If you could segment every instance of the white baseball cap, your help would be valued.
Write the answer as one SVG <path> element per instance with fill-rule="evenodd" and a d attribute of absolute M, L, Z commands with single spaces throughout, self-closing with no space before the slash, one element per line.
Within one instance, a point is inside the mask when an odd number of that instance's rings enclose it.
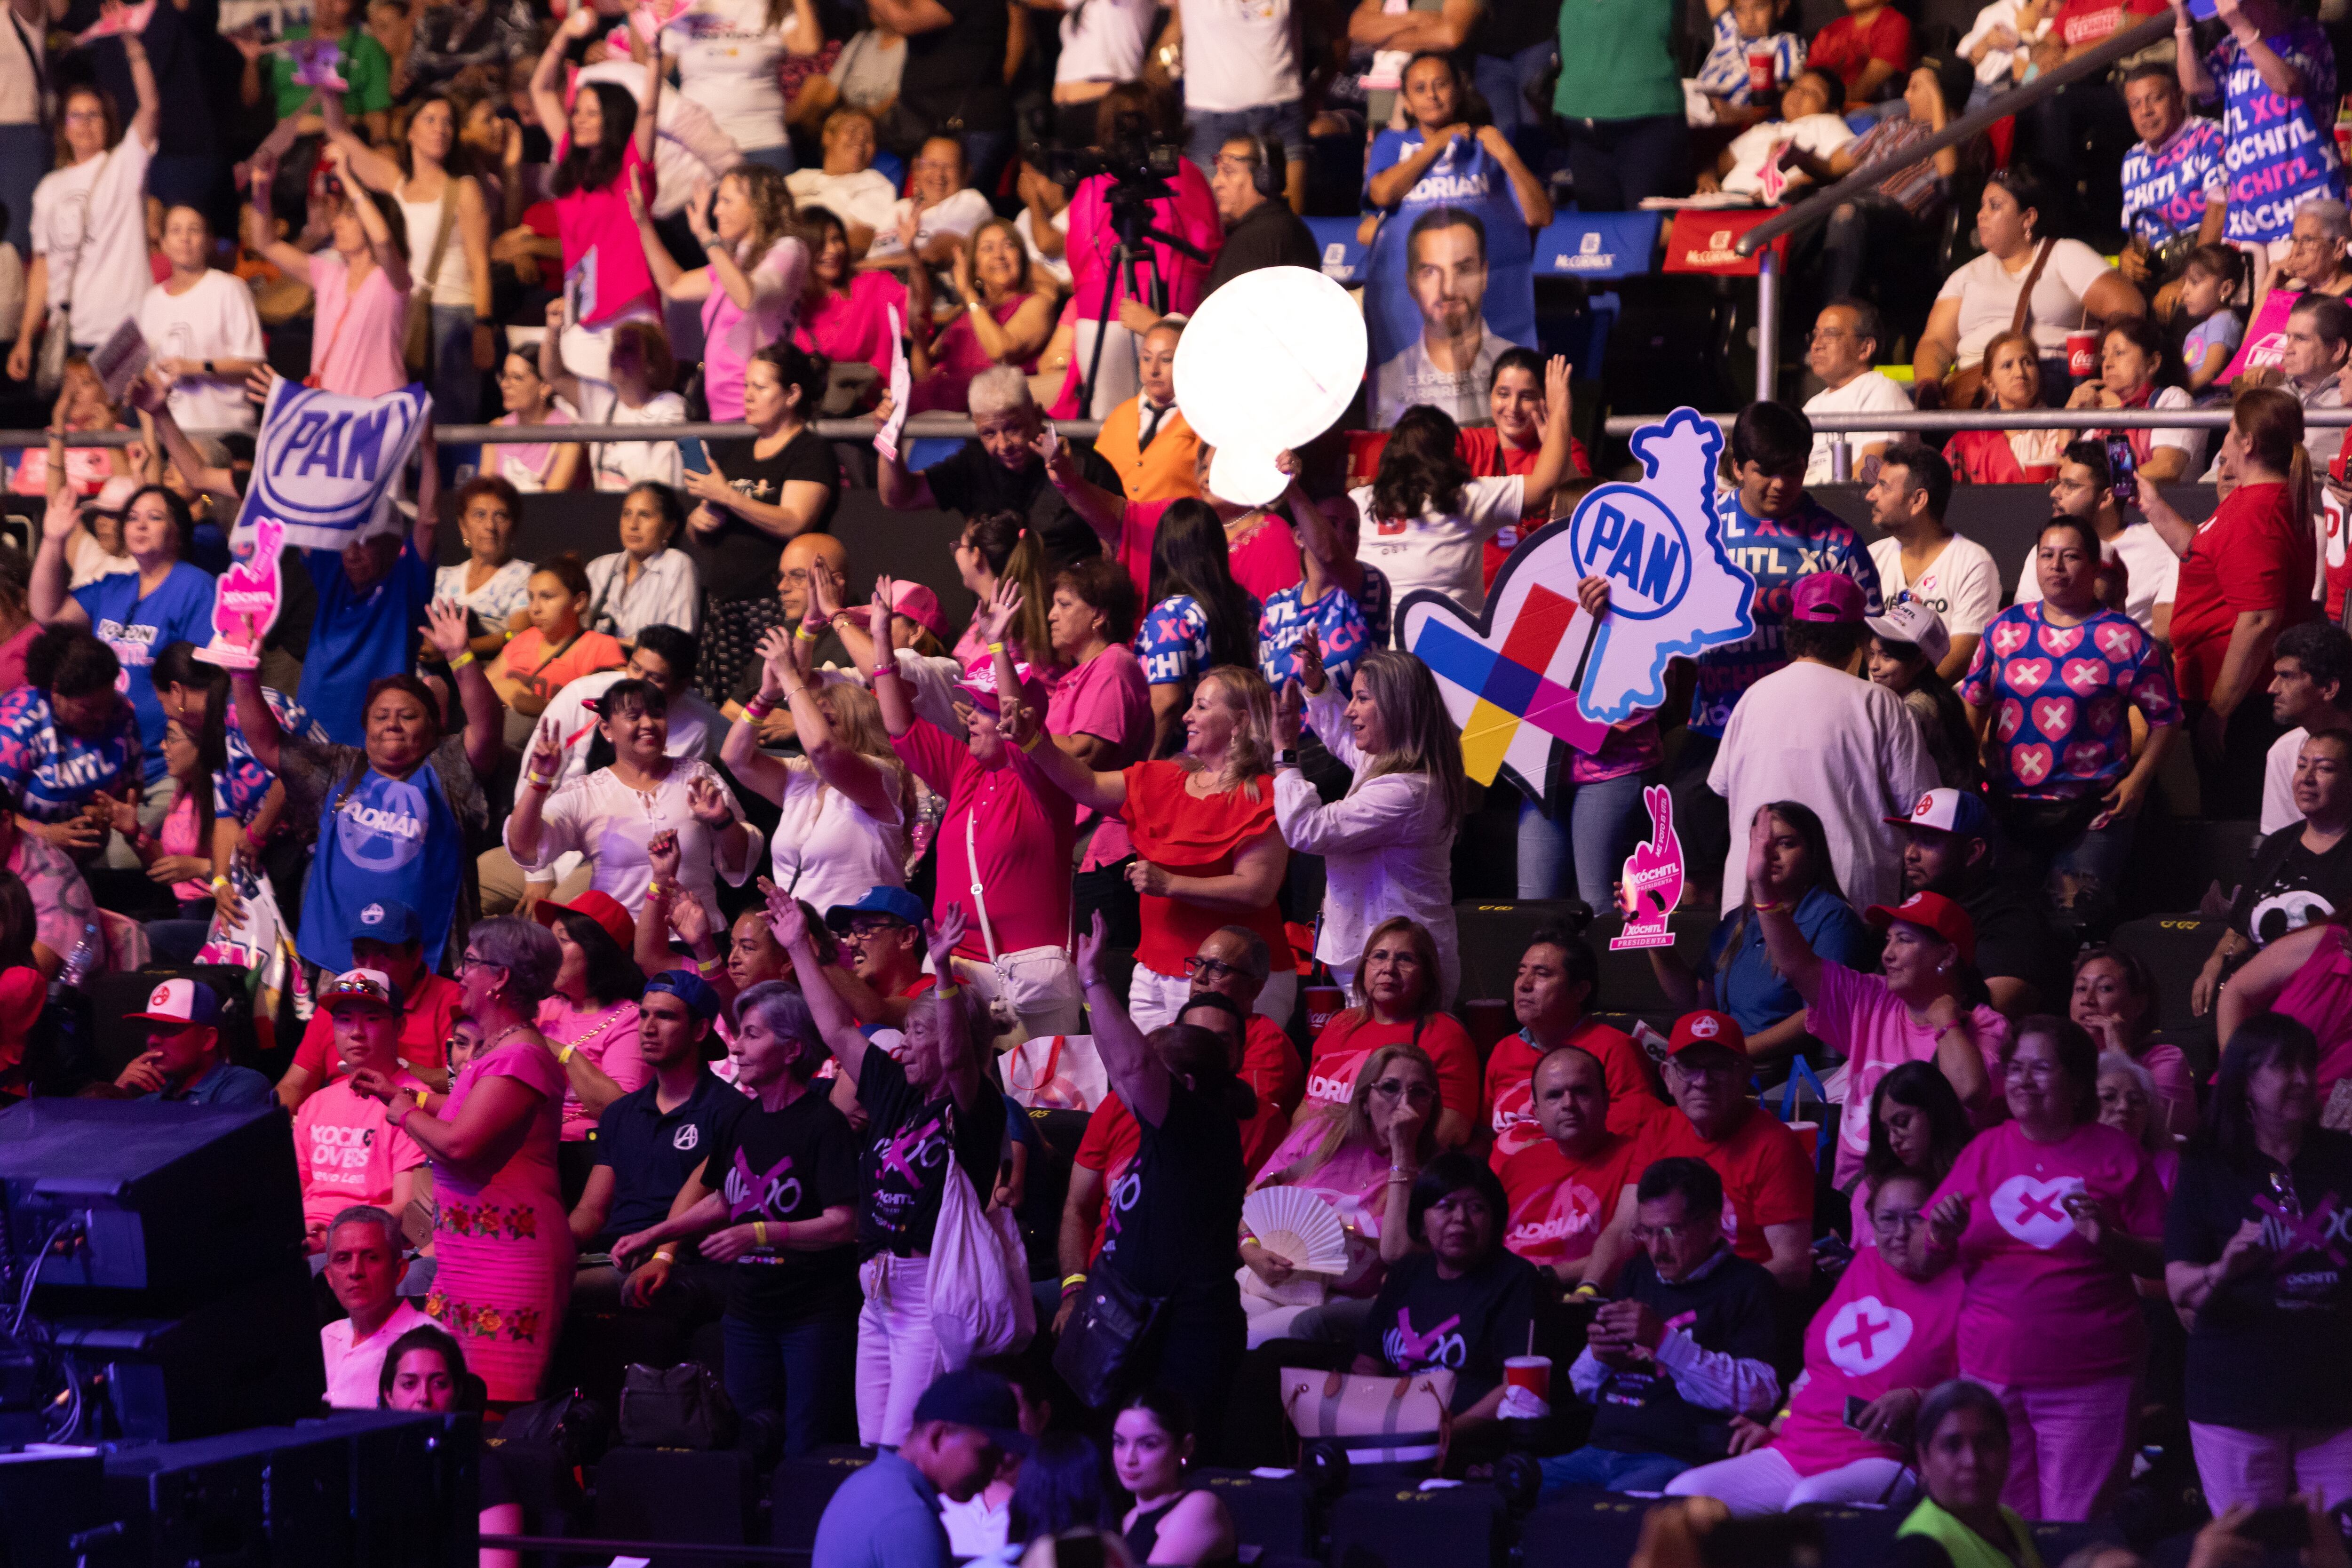
<path fill-rule="evenodd" d="M 1907 596 L 1887 605 L 1885 615 L 1864 619 L 1870 632 L 1890 642 L 1910 643 L 1918 647 L 1930 664 L 1939 665 L 1950 651 L 1950 637 L 1938 613 L 1921 600 Z"/>

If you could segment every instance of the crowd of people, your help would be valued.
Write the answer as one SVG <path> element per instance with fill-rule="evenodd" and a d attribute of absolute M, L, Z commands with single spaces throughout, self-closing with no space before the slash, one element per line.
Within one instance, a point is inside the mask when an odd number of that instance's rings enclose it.
<path fill-rule="evenodd" d="M 1172 373 L 1191 311 L 1249 270 L 1318 260 L 1299 211 L 1339 148 L 1350 209 L 1394 209 L 1455 140 L 1493 159 L 1527 225 L 1664 194 L 1827 183 L 2163 9 L 2150 0 L 2000 0 L 1945 53 L 1878 0 L 1801 39 L 1770 0 L 1727 0 L 1683 60 L 1667 5 L 1359 7 L 1330 37 L 1283 0 L 1237 12 L 1097 0 L 1045 29 L 1004 0 L 698 1 L 656 28 L 591 9 L 314 2 L 299 55 L 205 0 L 169 0 L 142 23 L 106 0 L 84 39 L 37 7 L 0 37 L 0 317 L 10 378 L 56 430 L 9 477 L 43 508 L 32 550 L 0 554 L 0 1091 L 285 1110 L 312 1265 L 341 1310 L 320 1331 L 331 1405 L 510 1412 L 569 1384 L 614 1321 L 677 1360 L 715 1326 L 725 1391 L 772 1453 L 874 1447 L 817 1533 L 821 1567 L 1008 1552 L 1069 1529 L 1108 1530 L 1138 1563 L 1231 1561 L 1234 1522 L 1188 1467 L 1287 1457 L 1278 1373 L 1443 1375 L 1455 1472 L 1534 1450 L 1545 1484 L 1709 1498 L 1737 1516 L 1823 1500 L 1905 1507 L 1919 1561 L 2019 1561 L 2024 1520 L 2098 1517 L 2151 1442 L 2188 1453 L 2217 1515 L 2352 1490 L 2352 1311 L 2329 1217 L 2350 1201 L 2352 690 L 2338 432 L 2305 422 L 2352 388 L 2352 274 L 2327 33 L 2283 0 L 2230 0 L 2115 81 L 2081 80 L 1990 142 L 1937 153 L 1823 223 L 1808 404 L 1752 403 L 1725 430 L 1721 542 L 1755 582 L 1752 636 L 1675 662 L 1670 695 L 1510 794 L 1474 783 L 1438 678 L 1394 637 L 1402 595 L 1433 591 L 1476 616 L 1515 545 L 1590 488 L 1565 359 L 1505 344 L 1453 396 L 1283 454 L 1272 503 L 1222 498 Z M 283 559 L 286 607 L 256 669 L 204 660 L 261 407 L 277 376 L 361 398 L 425 383 L 438 419 L 532 428 L 463 453 L 424 435 L 397 531 Z M 2177 821 L 2195 815 L 2262 831 L 2182 1018 L 2117 929 Z M 931 579 L 856 581 L 835 521 L 860 473 L 815 422 L 895 407 L 887 385 L 903 342 L 909 410 L 968 414 L 971 437 L 872 466 L 880 507 L 960 520 Z M 1838 459 L 1810 417 L 1932 406 L 2228 409 L 2228 427 L 1847 437 L 1874 539 L 1815 498 Z M 1606 1012 L 1596 951 L 1663 785 L 1705 942 L 1651 950 L 1656 1026 Z M 1455 895 L 1466 824 L 1500 796 L 1517 818 L 1508 886 L 1560 911 L 1520 944 L 1505 1026 L 1476 1011 Z M 1957 484 L 2047 485 L 2051 509 L 2018 575 L 1947 522 Z M 140 1049 L 100 1070 L 72 1017 L 93 973 L 153 972 Z M 516 555 L 531 496 L 614 491 L 615 548 Z M 1181 147 L 1142 252 L 1124 265 L 1106 153 Z M 1945 203 L 1982 174 L 1975 260 L 1906 293 Z M 1247 1216 L 1302 1200 L 1337 1216 L 1345 1257 L 1315 1260 Z M 1024 1257 L 993 1250 L 1050 1164 L 1069 1177 Z M 118 395 L 91 361 L 130 321 L 152 358 Z M 278 1008 L 201 966 L 240 940 Z M 704 415 L 751 433 L 703 444 L 661 430 Z M 1572 585 L 1584 616 L 1615 615 L 1603 574 Z M 2229 374 L 2260 333 L 2283 344 L 2276 367 Z M 1050 1110 L 1087 1112 L 1072 1148 L 1044 1131 Z M 522 1517 L 486 1485 L 486 1530 Z"/>

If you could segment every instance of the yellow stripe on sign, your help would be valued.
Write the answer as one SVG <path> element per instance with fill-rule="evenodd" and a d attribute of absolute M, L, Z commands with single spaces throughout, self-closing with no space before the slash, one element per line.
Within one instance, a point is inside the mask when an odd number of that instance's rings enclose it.
<path fill-rule="evenodd" d="M 1463 756 L 1466 773 L 1483 785 L 1492 784 L 1522 720 L 1482 698 L 1477 700 L 1463 732 Z"/>

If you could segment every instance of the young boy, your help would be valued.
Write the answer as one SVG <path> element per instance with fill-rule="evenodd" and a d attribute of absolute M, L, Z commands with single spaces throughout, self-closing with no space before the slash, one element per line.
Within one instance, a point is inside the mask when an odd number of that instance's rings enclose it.
<path fill-rule="evenodd" d="M 1806 47 L 1799 34 L 1780 28 L 1788 0 L 1706 0 L 1713 23 L 1712 45 L 1696 80 L 1715 109 L 1717 124 L 1748 124 L 1768 117 L 1778 94 L 1806 65 Z M 1769 79 L 1763 80 L 1756 61 L 1769 57 Z"/>
<path fill-rule="evenodd" d="M 1809 50 L 1809 63 L 1833 72 L 1844 88 L 1846 106 L 1859 107 L 1889 95 L 1885 89 L 1910 68 L 1912 51 L 1909 21 L 1885 0 L 1845 0 L 1848 15 L 1832 21 L 1817 33 Z"/>

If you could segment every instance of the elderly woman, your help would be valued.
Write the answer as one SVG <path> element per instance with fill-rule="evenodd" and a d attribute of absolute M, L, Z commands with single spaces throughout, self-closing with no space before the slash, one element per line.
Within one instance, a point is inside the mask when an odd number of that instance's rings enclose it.
<path fill-rule="evenodd" d="M 806 1000 L 787 982 L 756 984 L 735 1000 L 736 1035 L 730 1046 L 737 1088 L 752 1100 L 741 1116 L 721 1123 L 665 1222 L 614 1243 L 615 1266 L 649 1250 L 666 1277 L 677 1240 L 696 1239 L 706 1262 L 734 1265 L 723 1327 L 728 1393 L 740 1412 L 775 1411 L 783 1422 L 783 1453 L 793 1458 L 828 1439 L 846 1412 L 856 1330 L 857 1144 L 845 1120 L 811 1084 L 827 1052 Z M 794 1179 L 746 1181 L 742 1173 L 785 1171 Z M 688 980 L 675 971 L 654 982 L 656 987 Z"/>
<path fill-rule="evenodd" d="M 1119 773 L 1097 773 L 1055 747 L 1038 747 L 1032 754 L 1042 774 L 1081 806 L 1118 813 L 1129 829 L 1137 857 L 1128 875 L 1139 898 L 1142 935 L 1128 1004 L 1138 1026 L 1147 1031 L 1172 1021 L 1191 988 L 1189 976 L 1202 940 L 1222 926 L 1240 924 L 1265 938 L 1272 953 L 1273 973 L 1255 1010 L 1276 1020 L 1287 1019 L 1296 996 L 1296 976 L 1286 931 L 1276 900 L 1289 858 L 1266 773 L 1274 759 L 1271 696 L 1255 668 L 1221 664 L 1201 676 L 1183 720 L 1184 747 L 1176 758 L 1138 763 Z M 1000 689 L 1012 673 L 1007 655 L 995 658 Z M 999 602 L 1017 610 L 1021 598 L 1015 591 Z M 992 621 L 992 644 L 1001 647 L 1002 626 Z"/>
<path fill-rule="evenodd" d="M 952 252 L 952 276 L 962 308 L 943 330 L 934 326 L 931 279 L 926 268 L 909 271 L 911 358 L 915 379 L 908 405 L 912 414 L 929 410 L 964 411 L 972 377 L 993 365 L 1012 365 L 1029 374 L 1054 326 L 1054 300 L 1031 289 L 1027 253 L 1016 228 L 1007 220 L 992 218 Z M 901 224 L 910 233 L 911 217 Z"/>
<path fill-rule="evenodd" d="M 544 721 L 539 725 L 502 840 L 522 870 L 550 877 L 560 856 L 580 851 L 593 868 L 591 887 L 610 896 L 633 917 L 642 911 L 654 877 L 647 847 L 660 835 L 676 835 L 681 853 L 679 879 L 685 891 L 701 903 L 712 927 L 721 922 L 716 876 L 740 887 L 754 871 L 761 845 L 759 830 L 743 822 L 734 797 L 715 769 L 698 757 L 675 758 L 668 753 L 667 702 L 660 689 L 648 681 L 623 679 L 595 700 L 598 732 L 614 752 L 611 764 L 558 787 L 566 741 Z"/>
<path fill-rule="evenodd" d="M 1988 181 L 1978 216 L 1977 235 L 1986 253 L 1955 271 L 1941 288 L 1915 353 L 1914 382 L 1922 406 L 1970 405 L 1986 347 L 1997 332 L 2024 325 L 2030 330 L 2048 384 L 2063 376 L 2066 335 L 2087 323 L 2145 314 L 2145 302 L 2137 289 L 2091 247 L 2078 240 L 2047 237 L 2044 216 L 2056 211 L 2033 176 L 2012 168 L 1994 173 Z"/>
<path fill-rule="evenodd" d="M 2092 523 L 2061 516 L 2042 527 L 2036 560 L 2042 600 L 2013 605 L 1991 620 L 1958 689 L 1984 750 L 1996 817 L 2041 880 L 2052 910 L 2064 925 L 2097 930 L 2108 922 L 2132 845 L 2133 823 L 2181 725 L 2170 672 L 2158 643 L 2133 620 L 2098 599 L 2101 544 Z M 2134 757 L 2126 708 L 2137 710 L 2149 732 Z"/>
<path fill-rule="evenodd" d="M 1959 1373 L 1992 1389 L 2009 1415 L 2017 1447 L 2003 1496 L 2011 1507 L 2042 1520 L 2084 1520 L 2103 1510 L 2129 1446 L 2137 1372 L 2147 1336 L 2133 1280 L 2158 1273 L 2164 1199 L 2154 1168 L 2138 1144 L 2096 1120 L 2097 1049 L 2078 1025 L 2041 1015 L 2020 1020 L 2003 1068 L 2009 1117 L 1971 1141 L 1938 1189 L 1930 1214 L 1937 1247 L 1958 1249 L 1967 1285 L 1958 1328 Z"/>
<path fill-rule="evenodd" d="M 2056 478 L 2060 458 L 2073 432 L 2038 429 L 1981 429 L 1958 432 L 1942 448 L 1958 483 L 2007 484 L 2044 483 Z M 2023 328 L 1999 332 L 1985 343 L 1980 362 L 1984 368 L 1982 401 L 1996 411 L 2025 411 L 2042 407 L 2042 373 L 2032 335 Z"/>
<path fill-rule="evenodd" d="M 467 560 L 436 569 L 433 597 L 456 602 L 478 620 L 482 630 L 470 646 L 483 660 L 495 659 L 511 637 L 530 626 L 529 584 L 535 569 L 531 563 L 515 558 L 510 546 L 522 505 L 517 486 L 495 476 L 478 476 L 459 488 L 455 500 L 459 535 L 467 549 Z"/>
<path fill-rule="evenodd" d="M 1466 798 L 1460 737 L 1428 666 L 1402 650 L 1380 649 L 1364 655 L 1345 694 L 1325 676 L 1312 630 L 1299 643 L 1301 679 L 1285 686 L 1276 714 L 1276 818 L 1285 841 L 1297 853 L 1324 856 L 1327 882 L 1317 952 L 1343 989 L 1349 984 L 1369 929 L 1394 916 L 1412 920 L 1429 931 L 1438 949 L 1440 995 L 1453 996 L 1460 976 L 1451 880 L 1453 843 Z M 1327 805 L 1298 766 L 1302 710 L 1333 757 L 1354 774 L 1345 797 Z"/>
<path fill-rule="evenodd" d="M 1290 1185 L 1318 1194 L 1339 1214 L 1345 1226 L 1349 1256 L 1346 1272 L 1334 1279 L 1296 1279 L 1294 1260 L 1268 1249 L 1244 1223 L 1240 1235 L 1242 1300 L 1250 1321 L 1250 1345 L 1283 1338 L 1350 1340 L 1390 1267 L 1409 1250 L 1407 1212 L 1411 1184 L 1436 1152 L 1437 1073 L 1427 1054 L 1410 1044 L 1376 1049 L 1366 1060 L 1346 1105 L 1302 1117 L 1267 1160 L 1249 1190 Z M 1298 1286 L 1321 1284 L 1328 1289 L 1326 1300 L 1301 1300 Z"/>
<path fill-rule="evenodd" d="M 1316 1105 L 1343 1106 L 1349 1101 L 1367 1058 L 1386 1046 L 1410 1043 L 1429 1056 L 1437 1068 L 1440 1105 L 1436 1117 L 1437 1141 L 1448 1149 L 1463 1146 L 1474 1136 L 1480 1118 L 1479 1054 L 1465 1029 L 1444 1010 L 1436 947 L 1429 932 L 1407 918 L 1392 917 L 1373 929 L 1366 940 L 1352 981 L 1356 1005 L 1334 1016 L 1313 1044 L 1302 1116 Z"/>
<path fill-rule="evenodd" d="M 452 666 L 467 722 L 462 734 L 443 734 L 440 704 L 417 677 L 401 673 L 372 681 L 363 699 L 365 745 L 354 749 L 282 729 L 254 671 L 231 671 L 237 721 L 256 761 L 285 783 L 289 819 L 325 823 L 304 889 L 297 949 L 305 961 L 338 973 L 353 967 L 349 943 L 365 905 L 390 896 L 415 910 L 425 936 L 425 962 L 436 968 L 457 916 L 467 827 L 486 826 L 488 812 L 478 780 L 501 762 L 502 709 L 478 660 L 467 657 L 466 616 L 454 605 L 434 604 L 427 608 L 429 639 Z M 547 974 L 531 988 L 530 1007 L 545 995 L 555 973 L 552 956 Z"/>
<path fill-rule="evenodd" d="M 2105 1053 L 2121 1054 L 2148 1071 L 2157 1102 L 2150 1110 L 2158 1125 L 2173 1137 L 2185 1137 L 2196 1131 L 2199 1114 L 2195 1079 L 2179 1047 L 2150 1038 L 2158 1021 L 2158 1000 L 2153 975 L 2137 955 L 2106 943 L 2085 948 L 2075 959 L 2068 1016 L 2086 1030 Z"/>
<path fill-rule="evenodd" d="M 2075 386 L 2067 406 L 2076 409 L 2184 409 L 2192 406 L 2177 347 L 2156 323 L 2142 316 L 2129 316 L 2109 324 L 2101 337 L 2100 374 Z M 2121 435 L 2128 441 L 2138 470 L 2158 483 L 2172 483 L 2197 470 L 2205 436 L 2200 429 L 2136 427 L 2125 430 L 2087 432 L 2088 439 Z"/>
<path fill-rule="evenodd" d="M 2187 1411 L 2200 1480 L 2216 1512 L 2239 1505 L 2275 1506 L 2294 1494 L 2336 1499 L 2352 1490 L 2352 1305 L 2327 1219 L 2352 1204 L 2352 1136 L 2318 1127 L 2317 1047 L 2310 1031 L 2292 1019 L 2265 1014 L 2236 1030 L 2222 1051 L 2210 1121 L 2181 1161 L 2166 1230 L 2166 1279 L 2172 1302 L 2190 1321 L 2186 1373 Z"/>
<path fill-rule="evenodd" d="M 951 1363 L 930 1321 L 927 1282 L 946 1174 L 953 1163 L 980 1191 L 992 1191 L 1006 1125 L 1006 1103 L 982 1066 L 980 1011 L 971 994 L 953 984 L 950 956 L 962 931 L 952 904 L 947 920 L 925 931 L 935 972 L 944 977 L 929 1004 L 910 1011 L 900 1058 L 873 1045 L 827 982 L 801 908 L 780 893 L 771 892 L 768 913 L 774 936 L 790 955 L 813 1021 L 870 1121 L 861 1163 L 856 1247 L 865 1301 L 859 1315 L 856 1355 L 856 1410 L 860 1441 L 897 1445 L 907 1437 L 919 1397 Z"/>
<path fill-rule="evenodd" d="M 2000 1500 L 2011 1466 L 2011 1419 L 1999 1395 L 1980 1384 L 1960 1376 L 1935 1386 L 1921 1401 L 1914 1425 L 1913 1449 L 1920 1489 L 1927 1494 L 1900 1525 L 1890 1562 L 1899 1568 L 2043 1568 L 2026 1519 Z"/>
<path fill-rule="evenodd" d="M 1740 1415 L 1731 1416 L 1730 1458 L 1683 1472 L 1665 1485 L 1667 1495 L 1715 1497 L 1739 1518 L 1777 1513 L 1813 1501 L 1900 1506 L 1916 1489 L 1901 1441 L 1928 1391 L 1955 1372 L 1955 1330 L 1964 1287 L 1949 1255 L 1931 1247 L 1926 1209 L 1934 1184 L 1916 1173 L 1897 1173 L 1878 1183 L 1871 1196 L 1869 1215 L 1874 1245 L 1858 1251 L 1804 1332 L 1803 1373 L 1783 1410 L 1769 1426 Z M 1853 1353 L 1847 1324 L 1892 1313 L 1910 1324 L 1901 1346 L 1884 1358 Z"/>
<path fill-rule="evenodd" d="M 404 1091 L 375 1068 L 355 1072 L 352 1088 L 386 1103 L 389 1121 L 425 1149 L 434 1166 L 436 1202 L 435 1283 L 425 1310 L 463 1342 L 494 1403 L 506 1406 L 535 1398 L 561 1326 L 574 1272 L 574 1246 L 557 1176 L 557 1152 L 565 1078 L 556 1052 L 531 1022 L 541 1003 L 551 994 L 562 961 L 555 937 L 530 921 L 503 917 L 482 921 L 469 932 L 457 973 L 465 1013 L 486 1031 L 485 1045 L 457 1077 L 436 1115 L 425 1110 L 423 1091 Z M 254 689 L 249 675 L 239 674 L 237 694 L 241 708 Z"/>
<path fill-rule="evenodd" d="M 2105 1051 L 2099 1057 L 2097 1082 L 2098 1121 L 2124 1134 L 2146 1152 L 2164 1192 L 2170 1194 L 2180 1158 L 2177 1142 L 2154 1112 L 2158 1101 L 2152 1076 L 2145 1067 L 2121 1052 Z M 2141 1281 L 2142 1294 L 2149 1294 L 2154 1282 Z"/>

